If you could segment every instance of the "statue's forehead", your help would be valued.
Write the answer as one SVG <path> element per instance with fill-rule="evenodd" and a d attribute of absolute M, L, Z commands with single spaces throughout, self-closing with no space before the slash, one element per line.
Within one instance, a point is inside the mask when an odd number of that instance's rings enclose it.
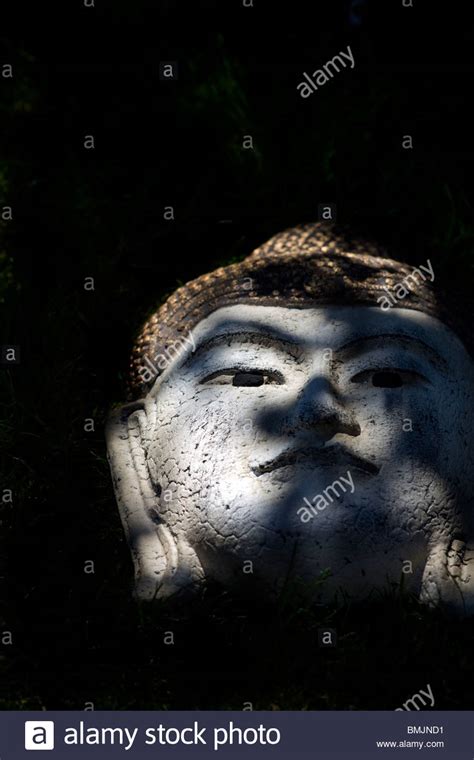
<path fill-rule="evenodd" d="M 255 336 L 253 342 L 258 345 L 258 336 L 262 335 L 262 345 L 268 336 L 275 336 L 281 339 L 298 343 L 309 348 L 336 348 L 352 340 L 380 335 L 390 334 L 395 342 L 398 334 L 402 345 L 404 337 L 412 337 L 424 341 L 439 353 L 448 359 L 456 354 L 467 355 L 462 343 L 452 331 L 437 319 L 422 312 L 408 309 L 396 308 L 385 311 L 378 307 L 366 306 L 320 306 L 301 309 L 282 306 L 259 306 L 239 304 L 218 309 L 199 323 L 194 330 L 194 341 L 197 348 L 203 346 L 212 338 L 228 335 L 251 334 Z"/>

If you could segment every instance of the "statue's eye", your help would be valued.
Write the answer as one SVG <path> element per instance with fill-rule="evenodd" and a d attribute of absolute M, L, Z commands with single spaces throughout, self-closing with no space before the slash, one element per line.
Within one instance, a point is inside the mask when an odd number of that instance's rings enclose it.
<path fill-rule="evenodd" d="M 239 372 L 234 375 L 232 381 L 232 386 L 256 387 L 264 384 L 266 376 L 262 373 L 252 372 Z"/>
<path fill-rule="evenodd" d="M 403 385 L 403 381 L 402 377 L 398 372 L 388 371 L 381 371 L 373 373 L 372 378 L 372 385 L 378 387 L 384 387 L 391 388 L 400 387 Z"/>
<path fill-rule="evenodd" d="M 394 369 L 382 369 L 380 370 L 367 370 L 359 373 L 352 378 L 350 382 L 369 385 L 382 388 L 399 388 L 408 385 L 413 385 L 418 382 L 426 379 L 418 373 L 413 371 Z"/>
<path fill-rule="evenodd" d="M 213 373 L 202 380 L 200 384 L 207 383 L 218 384 L 220 385 L 225 384 L 237 387 L 258 387 L 267 384 L 283 384 L 283 379 L 280 373 L 275 371 L 251 370 L 235 370 L 227 369 Z"/>

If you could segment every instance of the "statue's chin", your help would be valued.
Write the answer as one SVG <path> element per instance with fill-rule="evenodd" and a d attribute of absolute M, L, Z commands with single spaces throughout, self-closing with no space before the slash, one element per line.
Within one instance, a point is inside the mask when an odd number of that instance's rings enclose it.
<path fill-rule="evenodd" d="M 414 594 L 422 603 L 461 617 L 474 615 L 474 551 L 463 538 L 452 538 L 439 541 L 431 546 L 424 568 L 420 565 L 414 572 L 404 576 L 388 566 L 383 567 L 379 557 L 374 556 L 369 563 L 349 562 L 347 567 L 337 573 L 325 568 L 316 574 L 307 568 L 287 564 L 285 572 L 277 572 L 271 577 L 263 577 L 253 573 L 247 575 L 231 570 L 224 557 L 215 557 L 214 568 L 206 567 L 206 558 L 180 545 L 178 554 L 173 553 L 173 560 L 158 582 L 156 574 L 136 576 L 135 595 L 142 600 L 152 601 L 156 599 L 187 603 L 198 596 L 210 579 L 249 598 L 261 599 L 268 603 L 277 602 L 281 594 L 293 590 L 300 602 L 328 604 L 349 599 L 351 603 L 377 600 L 382 592 L 386 592 L 400 584 L 402 577 L 405 590 Z M 178 555 L 185 561 L 183 567 L 179 567 Z"/>
<path fill-rule="evenodd" d="M 268 602 L 277 601 L 280 595 L 292 589 L 300 600 L 304 599 L 310 604 L 315 602 L 326 604 L 339 600 L 348 599 L 353 603 L 377 600 L 380 596 L 396 589 L 403 583 L 403 589 L 424 604 L 458 616 L 474 616 L 474 549 L 470 549 L 464 540 L 454 537 L 431 544 L 426 561 L 426 546 L 420 545 L 417 560 L 413 562 L 390 564 L 393 551 L 375 552 L 371 558 L 348 558 L 345 566 L 318 563 L 318 571 L 314 572 L 314 564 L 295 561 L 288 558 L 271 574 L 260 575 L 257 571 L 245 577 L 240 571 L 218 573 L 218 560 L 210 574 L 218 582 L 225 579 L 225 585 L 254 598 L 261 598 Z M 222 566 L 228 566 L 225 558 L 221 556 Z M 413 565 L 408 572 L 406 565 Z"/>

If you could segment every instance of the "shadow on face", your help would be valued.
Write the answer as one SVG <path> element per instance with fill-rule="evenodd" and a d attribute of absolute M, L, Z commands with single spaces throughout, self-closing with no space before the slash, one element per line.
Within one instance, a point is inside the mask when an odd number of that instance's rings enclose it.
<path fill-rule="evenodd" d="M 193 346 L 160 377 L 146 400 L 139 427 L 140 445 L 145 452 L 146 467 L 141 476 L 150 482 L 147 505 L 160 523 L 189 546 L 206 576 L 232 586 L 245 584 L 256 592 L 277 593 L 290 576 L 311 584 L 328 568 L 331 574 L 327 594 L 341 588 L 357 597 L 406 574 L 406 580 L 418 594 L 432 547 L 446 544 L 469 531 L 468 505 L 472 505 L 472 448 L 471 441 L 474 377 L 472 361 L 458 339 L 439 321 L 420 312 L 401 309 L 386 311 L 372 307 L 327 307 L 303 309 L 238 305 L 217 310 L 195 328 Z"/>

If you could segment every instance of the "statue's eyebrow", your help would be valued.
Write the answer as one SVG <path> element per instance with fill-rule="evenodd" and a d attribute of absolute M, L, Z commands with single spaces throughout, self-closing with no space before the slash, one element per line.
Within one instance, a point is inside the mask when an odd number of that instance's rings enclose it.
<path fill-rule="evenodd" d="M 419 354 L 427 358 L 439 368 L 446 370 L 449 366 L 445 359 L 431 346 L 419 338 L 401 333 L 388 333 L 382 334 L 363 336 L 350 341 L 335 350 L 336 354 L 344 354 L 348 359 L 368 348 L 381 347 L 385 347 L 390 343 L 398 345 L 403 344 L 408 348 L 414 350 Z"/>
<path fill-rule="evenodd" d="M 267 346 L 271 346 L 298 359 L 303 354 L 303 349 L 299 343 L 280 336 L 270 331 L 265 330 L 265 332 L 243 331 L 228 332 L 215 335 L 199 344 L 188 358 L 187 363 L 201 354 L 210 350 L 215 347 L 236 342 L 256 344 Z"/>

